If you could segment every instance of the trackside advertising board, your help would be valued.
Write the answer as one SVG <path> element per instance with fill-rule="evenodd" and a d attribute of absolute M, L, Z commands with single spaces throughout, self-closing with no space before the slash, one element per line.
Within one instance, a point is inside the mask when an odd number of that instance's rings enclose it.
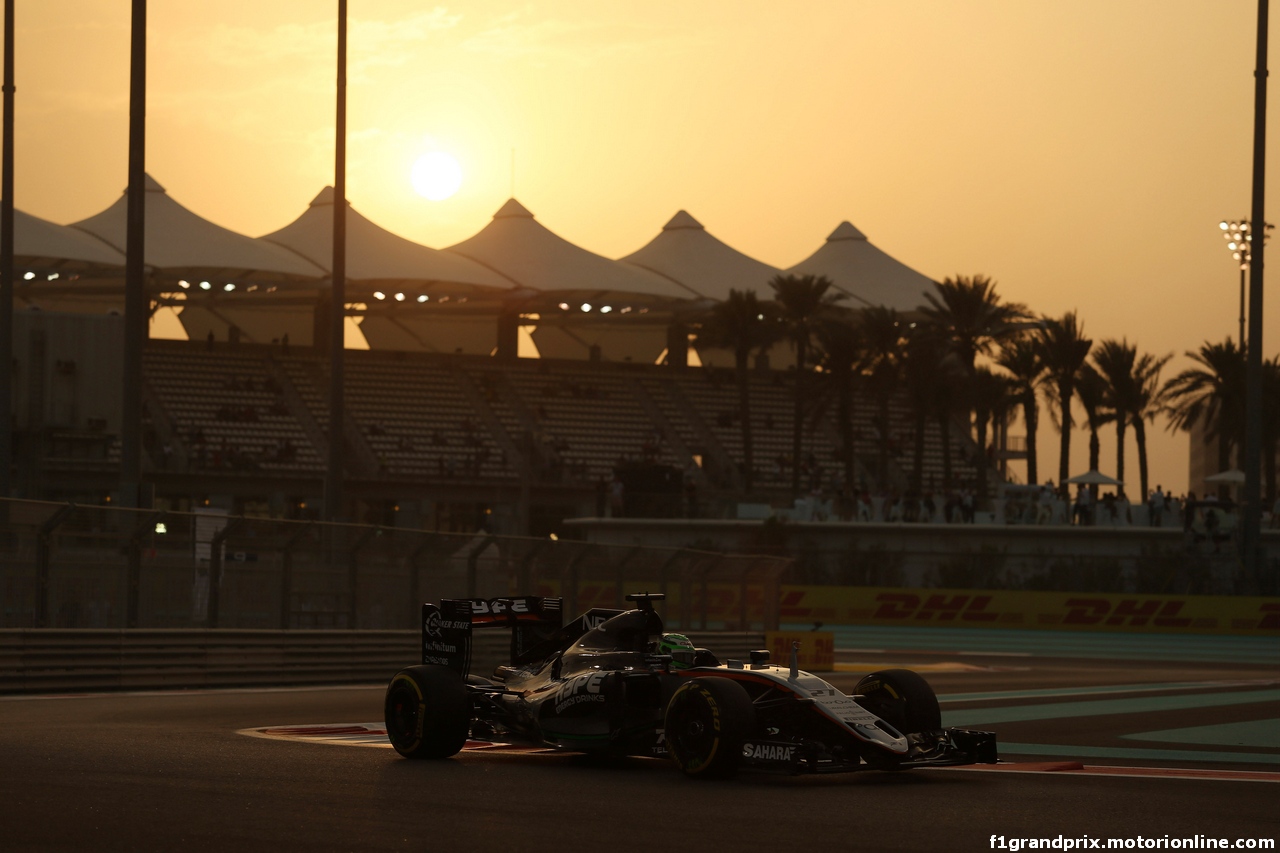
<path fill-rule="evenodd" d="M 1212 596 L 1078 593 L 941 589 L 783 587 L 781 614 L 782 621 L 822 621 L 834 624 L 1001 627 L 1141 633 L 1193 633 L 1280 636 L 1280 598 Z"/>
<path fill-rule="evenodd" d="M 788 666 L 793 642 L 801 643 L 796 656 L 798 668 L 810 672 L 826 672 L 834 670 L 834 633 L 829 631 L 789 632 L 777 631 L 766 631 L 765 641 L 771 657 L 770 662 L 782 666 Z"/>
<path fill-rule="evenodd" d="M 1193 633 L 1280 637 L 1280 597 L 1210 596 L 1126 593 L 1098 593 L 782 585 L 780 591 L 779 616 L 782 623 L 823 623 L 827 625 L 899 625 L 1097 631 L 1136 633 Z M 742 619 L 741 590 L 737 585 L 711 583 L 707 588 L 706 615 L 710 627 L 738 627 Z M 577 607 L 614 606 L 615 596 L 613 584 L 585 582 L 579 588 Z M 759 624 L 763 619 L 762 588 L 747 587 L 746 620 Z M 663 612 L 671 614 L 679 613 L 680 590 L 672 584 Z M 695 587 L 693 609 L 695 621 L 702 617 L 702 592 Z"/>

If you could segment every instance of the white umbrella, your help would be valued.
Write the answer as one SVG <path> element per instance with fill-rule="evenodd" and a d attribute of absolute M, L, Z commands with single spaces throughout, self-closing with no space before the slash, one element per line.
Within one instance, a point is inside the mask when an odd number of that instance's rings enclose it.
<path fill-rule="evenodd" d="M 1119 481 L 1106 475 L 1102 474 L 1096 470 L 1091 470 L 1083 474 L 1077 475 L 1065 481 L 1069 484 L 1088 485 L 1117 486 L 1124 485 Z"/>
<path fill-rule="evenodd" d="M 1230 469 L 1205 478 L 1204 482 L 1211 484 L 1231 484 L 1235 485 L 1244 484 L 1247 478 L 1245 473 L 1238 469 Z"/>

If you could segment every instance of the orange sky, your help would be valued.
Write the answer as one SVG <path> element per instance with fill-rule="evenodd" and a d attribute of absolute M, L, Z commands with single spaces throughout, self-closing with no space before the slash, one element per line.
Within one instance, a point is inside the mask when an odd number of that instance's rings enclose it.
<path fill-rule="evenodd" d="M 1003 294 L 1050 315 L 1077 308 L 1094 338 L 1127 336 L 1146 351 L 1179 353 L 1167 375 L 1186 366 L 1182 351 L 1236 333 L 1238 278 L 1215 223 L 1249 213 L 1254 4 L 1251 0 L 1083 0 L 1050 4 L 1007 0 L 767 3 L 761 2 L 469 2 L 429 8 L 409 0 L 350 0 L 349 197 L 361 212 L 394 232 L 439 248 L 478 231 L 510 193 L 515 148 L 515 194 L 546 226 L 583 247 L 616 258 L 644 245 L 677 209 L 686 208 L 726 243 L 784 268 L 810 255 L 841 220 L 850 219 L 877 245 L 930 277 L 980 273 L 995 277 Z M 288 224 L 332 177 L 334 1 L 151 3 L 147 168 L 178 201 L 221 225 L 256 236 Z M 17 16 L 17 206 L 62 223 L 94 214 L 115 200 L 126 182 L 129 5 L 121 0 L 19 0 Z M 463 188 L 450 200 L 431 203 L 412 192 L 411 162 L 433 147 L 454 154 L 465 172 Z M 1186 489 L 1186 440 L 1155 429 L 1152 482 Z M 1280 352 L 1280 294 L 1272 284 L 1265 314 L 1267 354 Z M 1042 428 L 1041 470 L 1057 475 L 1056 435 Z M 1270 196 L 1280 190 L 1273 133 Z M 1114 445 L 1104 439 L 1104 470 L 1114 469 Z M 1073 472 L 1087 459 L 1082 441 L 1073 449 Z"/>

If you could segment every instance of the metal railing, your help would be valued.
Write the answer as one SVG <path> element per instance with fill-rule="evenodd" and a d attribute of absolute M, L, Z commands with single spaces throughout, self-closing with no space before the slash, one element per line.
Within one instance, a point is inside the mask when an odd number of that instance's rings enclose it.
<path fill-rule="evenodd" d="M 626 592 L 666 592 L 665 618 L 674 628 L 776 629 L 780 579 L 792 562 L 788 558 L 497 536 L 483 532 L 460 534 L 372 526 L 10 500 L 0 500 L 0 628 L 189 628 L 398 630 L 416 627 L 421 602 L 446 597 L 489 597 L 518 594 L 563 595 L 568 614 L 596 606 L 621 606 Z M 733 586 L 738 609 L 734 619 L 708 622 L 708 605 L 726 585 Z"/>
<path fill-rule="evenodd" d="M 420 633 L 410 630 L 359 631 L 156 629 L 127 630 L 63 629 L 0 629 L 0 693 L 175 688 L 201 688 L 322 684 L 385 683 L 398 670 L 419 661 Z M 722 658 L 745 658 L 749 650 L 764 646 L 764 635 L 759 632 L 690 632 L 695 645 L 708 648 Z M 477 632 L 472 640 L 471 672 L 488 676 L 497 665 L 509 663 L 509 632 Z"/>

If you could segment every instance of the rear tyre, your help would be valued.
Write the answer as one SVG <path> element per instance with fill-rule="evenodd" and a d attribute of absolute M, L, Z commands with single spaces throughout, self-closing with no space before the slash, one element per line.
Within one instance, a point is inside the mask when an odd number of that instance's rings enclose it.
<path fill-rule="evenodd" d="M 936 731 L 942 728 L 940 707 L 936 695 L 925 679 L 913 671 L 904 669 L 893 669 L 874 672 L 863 677 L 856 686 L 854 693 L 862 697 L 864 706 L 904 734 L 932 731 Z"/>
<path fill-rule="evenodd" d="M 455 671 L 443 666 L 424 665 L 407 668 L 396 674 L 388 685 L 384 706 L 384 717 L 388 737 L 397 752 L 403 756 L 416 759 L 437 759 L 452 756 L 461 750 L 467 739 L 471 720 L 471 701 L 462 678 Z"/>
<path fill-rule="evenodd" d="M 725 778 L 736 773 L 745 741 L 754 727 L 755 718 L 754 707 L 748 694 L 735 680 L 718 677 L 693 678 L 678 687 L 667 706 L 664 722 L 666 745 L 671 758 L 684 774 L 696 778 Z"/>

